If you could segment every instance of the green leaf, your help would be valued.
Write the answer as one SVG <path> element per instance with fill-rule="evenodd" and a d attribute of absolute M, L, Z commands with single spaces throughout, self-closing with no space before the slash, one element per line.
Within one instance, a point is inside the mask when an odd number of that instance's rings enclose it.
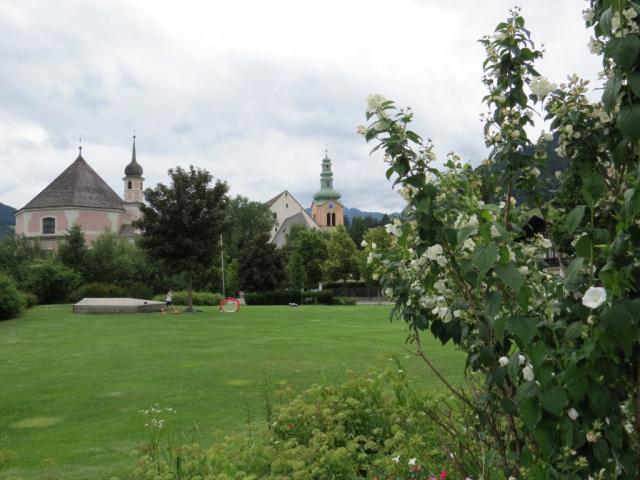
<path fill-rule="evenodd" d="M 485 312 L 488 318 L 491 319 L 495 317 L 498 313 L 501 305 L 502 299 L 502 293 L 497 291 L 491 293 L 488 297 L 485 306 Z"/>
<path fill-rule="evenodd" d="M 612 59 L 625 71 L 630 71 L 633 67 L 640 51 L 640 38 L 636 35 L 628 35 L 623 37 L 613 37 L 609 42 L 607 52 Z"/>
<path fill-rule="evenodd" d="M 589 236 L 587 235 L 583 235 L 576 244 L 575 249 L 578 256 L 586 258 L 590 258 L 593 244 Z"/>
<path fill-rule="evenodd" d="M 580 224 L 583 218 L 585 211 L 585 205 L 580 205 L 572 209 L 569 213 L 566 218 L 566 224 L 567 230 L 570 235 L 573 234 L 576 229 Z"/>
<path fill-rule="evenodd" d="M 640 97 L 640 72 L 632 72 L 628 77 L 628 83 L 631 89 L 636 96 Z"/>
<path fill-rule="evenodd" d="M 495 271 L 498 277 L 504 284 L 506 286 L 512 289 L 517 293 L 524 283 L 524 278 L 513 263 L 509 263 L 507 264 L 502 264 L 495 267 Z"/>
<path fill-rule="evenodd" d="M 460 245 L 471 235 L 476 234 L 478 229 L 476 226 L 466 226 L 457 230 L 457 244 Z"/>
<path fill-rule="evenodd" d="M 554 434 L 555 426 L 551 425 L 547 422 L 541 422 L 537 427 L 534 432 L 534 437 L 537 445 L 540 449 L 544 456 L 547 460 L 553 453 L 555 449 L 556 443 L 554 438 Z"/>
<path fill-rule="evenodd" d="M 482 246 L 478 247 L 474 250 L 472 258 L 473 263 L 480 273 L 483 275 L 493 267 L 497 263 L 498 257 L 498 251 L 496 247 L 492 245 L 486 247 Z"/>
<path fill-rule="evenodd" d="M 598 439 L 593 448 L 593 452 L 598 461 L 603 465 L 605 465 L 608 463 L 610 455 L 609 452 L 609 448 L 607 442 L 602 439 Z"/>
<path fill-rule="evenodd" d="M 500 403 L 504 411 L 508 414 L 514 416 L 516 416 L 518 412 L 517 407 L 517 405 L 511 400 L 504 398 L 500 400 Z"/>
<path fill-rule="evenodd" d="M 518 304 L 522 309 L 526 311 L 528 309 L 530 296 L 531 292 L 527 285 L 523 285 L 518 292 L 517 297 Z"/>
<path fill-rule="evenodd" d="M 609 412 L 609 409 L 612 404 L 611 401 L 611 394 L 606 386 L 592 383 L 588 387 L 587 394 L 593 410 L 596 415 L 602 417 L 606 416 Z"/>
<path fill-rule="evenodd" d="M 537 318 L 521 317 L 509 319 L 506 327 L 507 331 L 513 334 L 519 342 L 519 346 L 524 350 L 535 336 L 537 328 Z"/>
<path fill-rule="evenodd" d="M 574 291 L 582 286 L 580 281 L 585 258 L 581 257 L 577 257 L 570 263 L 565 273 L 564 284 L 566 288 L 570 291 Z"/>
<path fill-rule="evenodd" d="M 566 371 L 564 384 L 567 389 L 572 400 L 576 403 L 580 402 L 586 393 L 588 386 L 588 378 L 586 373 L 581 369 L 573 365 L 571 365 Z"/>
<path fill-rule="evenodd" d="M 539 390 L 539 386 L 537 385 L 535 381 L 527 381 L 517 387 L 515 398 L 518 404 L 521 405 L 526 399 L 530 399 L 535 397 Z"/>
<path fill-rule="evenodd" d="M 582 181 L 582 193 L 583 197 L 588 204 L 592 206 L 606 193 L 607 187 L 604 178 L 600 175 L 594 172 L 583 176 Z"/>
<path fill-rule="evenodd" d="M 618 96 L 622 85 L 622 81 L 619 75 L 615 74 L 606 83 L 602 97 L 603 106 L 607 112 L 611 112 L 614 108 L 617 102 Z"/>
<path fill-rule="evenodd" d="M 531 430 L 533 430 L 542 417 L 542 411 L 536 399 L 534 398 L 526 398 L 519 404 L 522 419 L 526 426 Z"/>
<path fill-rule="evenodd" d="M 503 316 L 498 318 L 494 321 L 492 326 L 493 328 L 496 339 L 502 345 L 504 338 L 504 333 L 506 322 L 506 317 Z"/>
<path fill-rule="evenodd" d="M 631 142 L 637 142 L 640 138 L 640 104 L 634 104 L 630 105 L 623 105 L 620 110 L 616 123 L 617 127 L 624 136 Z"/>
<path fill-rule="evenodd" d="M 538 397 L 543 408 L 549 412 L 557 416 L 562 416 L 565 406 L 568 401 L 567 393 L 560 386 L 554 385 L 549 388 L 539 392 Z"/>

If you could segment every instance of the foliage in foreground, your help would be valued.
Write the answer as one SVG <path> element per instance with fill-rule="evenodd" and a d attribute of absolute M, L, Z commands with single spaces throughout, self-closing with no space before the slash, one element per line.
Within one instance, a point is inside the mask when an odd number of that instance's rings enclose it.
<path fill-rule="evenodd" d="M 274 413 L 270 411 L 271 394 L 265 389 L 265 406 L 269 427 L 252 434 L 253 425 L 249 424 L 249 434 L 225 438 L 207 448 L 195 443 L 172 445 L 170 430 L 170 410 L 155 406 L 143 412 L 150 440 L 141 448 L 134 479 L 143 480 L 206 479 L 210 480 L 251 479 L 277 480 L 294 479 L 304 480 L 319 479 L 419 479 L 444 478 L 449 456 L 439 437 L 439 427 L 431 420 L 435 416 L 446 416 L 463 421 L 463 411 L 451 400 L 442 396 L 428 397 L 411 389 L 400 364 L 394 362 L 392 367 L 383 372 L 352 376 L 341 386 L 313 386 Z M 462 434 L 459 446 L 472 447 L 473 441 L 471 432 L 466 439 Z"/>
<path fill-rule="evenodd" d="M 11 277 L 0 273 L 0 320 L 12 318 L 20 314 L 20 313 L 24 308 L 26 301 L 18 290 L 14 281 Z"/>
<path fill-rule="evenodd" d="M 448 156 L 444 173 L 432 167 L 434 147 L 408 128 L 414 114 L 379 95 L 370 97 L 367 117 L 373 123 L 361 129 L 367 140 L 377 139 L 389 165 L 387 177 L 394 176 L 409 204 L 402 217 L 387 226 L 396 246 L 385 254 L 370 252 L 368 261 L 376 266 L 389 296 L 395 296 L 397 317 L 408 323 L 418 354 L 431 366 L 419 340 L 426 329 L 444 343 L 452 341 L 467 352 L 467 368 L 485 377 L 481 390 L 470 399 L 444 380 L 447 387 L 477 413 L 476 427 L 485 433 L 484 442 L 507 477 L 515 479 L 638 479 L 640 456 L 640 265 L 637 260 L 640 250 L 640 68 L 640 6 L 635 1 L 591 1 L 593 8 L 584 14 L 588 25 L 594 27 L 593 51 L 604 54 L 606 84 L 602 101 L 594 104 L 586 99 L 587 83 L 572 75 L 567 84 L 556 86 L 538 75 L 532 63 L 543 54 L 535 48 L 518 10 L 497 27 L 495 35 L 481 39 L 487 53 L 484 82 L 489 92 L 484 99 L 490 111 L 485 117 L 485 139 L 500 178 L 487 179 L 495 188 L 497 203 L 485 203 L 481 197 L 486 180 L 452 153 Z M 532 122 L 536 102 L 544 111 L 559 142 L 558 153 L 568 159 L 570 172 L 580 172 L 580 204 L 567 213 L 543 203 L 536 188 L 550 133 L 541 135 L 534 148 L 524 127 Z M 516 204 L 513 194 L 515 187 L 532 192 L 539 214 L 563 224 L 573 246 L 570 258 L 560 260 L 561 277 L 545 270 L 544 257 L 549 250 L 558 251 L 556 239 L 527 235 L 518 228 L 533 214 Z"/>

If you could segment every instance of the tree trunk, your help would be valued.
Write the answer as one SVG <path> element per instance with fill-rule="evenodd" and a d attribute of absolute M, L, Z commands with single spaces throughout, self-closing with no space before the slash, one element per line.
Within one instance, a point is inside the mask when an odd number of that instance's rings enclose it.
<path fill-rule="evenodd" d="M 188 304 L 187 311 L 189 312 L 193 312 L 193 305 L 192 292 L 193 288 L 192 283 L 192 274 L 190 271 L 188 278 L 189 278 L 188 283 Z"/>

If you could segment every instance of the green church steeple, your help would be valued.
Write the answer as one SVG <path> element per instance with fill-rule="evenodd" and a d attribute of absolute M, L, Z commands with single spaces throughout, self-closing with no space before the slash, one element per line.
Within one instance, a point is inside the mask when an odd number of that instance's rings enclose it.
<path fill-rule="evenodd" d="M 324 204 L 331 199 L 337 203 L 341 204 L 340 200 L 341 194 L 333 188 L 333 174 L 331 168 L 331 161 L 326 150 L 325 151 L 325 156 L 322 162 L 322 169 L 320 177 L 321 189 L 314 194 L 314 202 L 320 205 Z"/>

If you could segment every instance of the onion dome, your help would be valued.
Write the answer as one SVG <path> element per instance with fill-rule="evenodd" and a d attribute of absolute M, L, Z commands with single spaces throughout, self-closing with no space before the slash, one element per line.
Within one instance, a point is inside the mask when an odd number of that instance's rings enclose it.
<path fill-rule="evenodd" d="M 325 152 L 325 156 L 322 162 L 321 181 L 321 189 L 313 195 L 314 201 L 319 204 L 323 204 L 330 200 L 338 201 L 342 195 L 339 192 L 333 189 L 333 174 L 331 168 L 331 162 L 326 151 Z"/>
<path fill-rule="evenodd" d="M 126 177 L 140 177 L 143 173 L 143 169 L 141 165 L 137 163 L 136 157 L 135 136 L 134 134 L 133 141 L 132 160 L 125 168 L 124 172 Z"/>

